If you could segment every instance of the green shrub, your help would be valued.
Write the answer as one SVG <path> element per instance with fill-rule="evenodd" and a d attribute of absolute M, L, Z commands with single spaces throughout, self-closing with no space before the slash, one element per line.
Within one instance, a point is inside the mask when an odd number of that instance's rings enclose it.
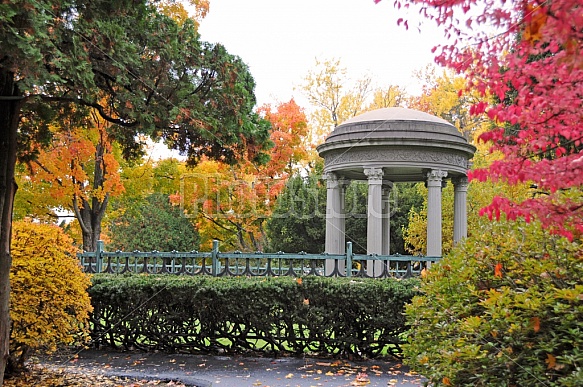
<path fill-rule="evenodd" d="M 89 277 L 83 273 L 77 259 L 72 240 L 58 226 L 25 222 L 14 222 L 11 250 L 13 261 L 10 275 L 11 285 L 11 306 L 10 315 L 12 322 L 10 349 L 10 357 L 7 365 L 9 371 L 21 368 L 32 351 L 39 350 L 54 351 L 59 344 L 70 344 L 83 339 L 89 333 L 87 324 L 91 307 L 90 300 L 86 291 L 90 283 Z"/>
<path fill-rule="evenodd" d="M 458 246 L 440 263 L 432 267 L 423 280 L 421 291 L 406 308 L 407 321 L 411 328 L 408 343 L 404 348 L 406 362 L 436 385 L 473 386 L 583 386 L 583 286 L 581 280 L 583 273 L 583 252 L 581 240 L 570 242 L 563 238 L 551 235 L 535 223 L 513 222 L 489 222 L 485 220 L 476 235 Z"/>
<path fill-rule="evenodd" d="M 416 291 L 417 280 L 358 279 L 307 277 L 252 278 L 230 277 L 224 278 L 163 275 L 134 275 L 128 276 L 94 275 L 90 293 L 94 307 L 94 339 L 102 345 L 149 350 L 196 352 L 235 352 L 256 351 L 272 353 L 290 353 L 298 355 L 307 352 L 329 355 L 374 357 L 389 353 L 400 355 L 401 336 L 405 330 L 404 305 L 411 300 Z"/>

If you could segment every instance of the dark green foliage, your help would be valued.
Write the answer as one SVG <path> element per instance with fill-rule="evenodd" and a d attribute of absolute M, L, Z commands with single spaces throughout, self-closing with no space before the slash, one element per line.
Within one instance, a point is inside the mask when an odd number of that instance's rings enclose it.
<path fill-rule="evenodd" d="M 195 23 L 187 19 L 182 25 L 161 13 L 148 1 L 122 1 L 108 2 L 56 0 L 30 3 L 23 1 L 8 2 L 1 7 L 0 39 L 3 55 L 0 64 L 0 97 L 28 96 L 17 108 L 16 114 L 21 115 L 19 152 L 24 156 L 32 143 L 47 142 L 48 124 L 60 115 L 70 117 L 87 114 L 87 109 L 94 109 L 103 117 L 113 123 L 109 135 L 122 145 L 126 156 L 135 156 L 141 152 L 141 144 L 135 137 L 137 133 L 164 139 L 168 145 L 188 155 L 192 163 L 204 155 L 231 163 L 243 155 L 260 160 L 269 142 L 269 123 L 252 111 L 256 102 L 254 94 L 255 83 L 246 64 L 239 57 L 229 54 L 223 46 L 201 41 Z"/>
<path fill-rule="evenodd" d="M 403 308 L 416 292 L 417 280 L 389 280 L 304 277 L 300 279 L 288 277 L 270 278 L 226 278 L 171 276 L 119 276 L 95 275 L 90 293 L 95 312 L 93 316 L 95 327 L 93 334 L 95 341 L 103 345 L 150 350 L 197 352 L 237 352 L 256 351 L 274 354 L 283 353 L 302 354 L 306 352 L 323 355 L 376 357 L 387 353 L 399 356 L 400 352 L 400 337 L 405 330 Z"/>
<path fill-rule="evenodd" d="M 423 202 L 423 198 L 415 187 L 415 183 L 400 183 L 394 185 L 389 199 L 391 208 L 390 231 L 390 254 L 406 254 L 402 232 L 403 227 L 407 227 L 409 219 L 408 215 L 411 208 L 420 208 Z M 366 182 L 353 182 L 347 187 L 346 194 L 346 211 L 347 215 L 346 224 L 346 240 L 353 242 L 353 251 L 357 254 L 366 254 L 367 238 L 367 218 L 368 186 Z"/>
<path fill-rule="evenodd" d="M 353 252 L 357 254 L 366 254 L 367 242 L 367 218 L 368 186 L 365 182 L 360 182 L 354 181 L 346 188 L 345 197 L 345 208 L 346 214 L 345 229 L 346 241 L 353 242 Z"/>
<path fill-rule="evenodd" d="M 156 139 L 161 138 L 171 147 L 187 154 L 190 162 L 194 163 L 204 156 L 232 163 L 241 158 L 264 161 L 264 152 L 269 146 L 269 123 L 252 111 L 255 104 L 254 81 L 247 67 L 239 57 L 231 55 L 221 45 L 202 42 L 194 22 L 188 20 L 181 24 L 158 12 L 151 1 L 141 0 L 98 1 L 78 0 L 10 0 L 0 2 L 0 321 L 0 347 L 6 349 L 9 336 L 9 295 L 10 243 L 13 200 L 17 188 L 14 182 L 14 172 L 17 156 L 30 160 L 34 155 L 35 145 L 49 142 L 48 124 L 69 107 L 74 114 L 88 108 L 113 124 L 108 130 L 109 137 L 122 145 L 123 153 L 127 158 L 139 156 L 143 145 L 136 137 L 143 134 Z M 0 385 L 3 379 L 6 354 L 0 357 Z"/>
<path fill-rule="evenodd" d="M 403 230 L 407 228 L 409 223 L 409 213 L 414 208 L 418 209 L 422 207 L 424 198 L 420 193 L 416 187 L 416 183 L 399 183 L 394 185 L 393 192 L 393 199 L 391 202 L 391 222 L 390 239 L 391 243 L 390 250 L 390 254 L 400 254 L 404 255 L 408 253 L 404 248 Z"/>
<path fill-rule="evenodd" d="M 156 250 L 161 251 L 190 251 L 198 249 L 200 238 L 192 223 L 185 217 L 178 206 L 174 206 L 170 203 L 167 195 L 156 193 L 146 198 L 141 205 L 125 212 L 120 218 L 112 220 L 109 226 L 111 241 L 108 249 L 112 250 L 135 251 L 133 250 L 148 251 Z"/>
<path fill-rule="evenodd" d="M 291 177 L 282 193 L 279 197 L 271 219 L 268 222 L 267 228 L 270 241 L 270 250 L 274 251 L 319 253 L 324 252 L 325 234 L 326 192 L 326 182 L 317 171 L 307 177 L 296 175 Z M 345 199 L 346 221 L 345 232 L 347 240 L 353 243 L 353 251 L 358 254 L 366 254 L 367 222 L 367 197 L 368 187 L 366 182 L 352 182 L 346 189 Z M 408 215 L 411 207 L 420 207 L 423 201 L 422 197 L 411 183 L 401 183 L 394 185 L 391 195 L 391 254 L 405 254 L 402 229 L 407 226 L 409 219 Z"/>
<path fill-rule="evenodd" d="M 583 248 L 581 239 L 572 242 L 543 230 L 536 222 L 490 222 L 486 219 L 465 243 L 459 245 L 438 264 L 433 266 L 421 286 L 422 295 L 415 297 L 406 309 L 407 320 L 411 327 L 409 342 L 404 348 L 406 362 L 436 385 L 473 386 L 583 386 L 583 286 L 581 280 L 583 273 Z"/>
<path fill-rule="evenodd" d="M 296 174 L 289 179 L 284 190 L 278 197 L 276 206 L 267 224 L 267 232 L 270 242 L 269 249 L 274 252 L 279 251 L 296 253 L 302 251 L 310 253 L 324 253 L 325 229 L 326 194 L 326 184 L 317 173 L 304 177 Z"/>

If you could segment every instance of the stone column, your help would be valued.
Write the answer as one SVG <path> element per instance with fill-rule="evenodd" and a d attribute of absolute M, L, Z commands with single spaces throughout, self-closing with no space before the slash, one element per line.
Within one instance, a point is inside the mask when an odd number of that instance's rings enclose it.
<path fill-rule="evenodd" d="M 383 239 L 382 204 L 382 195 L 383 171 L 379 168 L 365 168 L 364 173 L 368 178 L 368 195 L 367 218 L 367 254 L 382 254 Z M 367 262 L 367 274 L 370 276 L 379 276 L 382 269 L 382 265 L 380 261 L 373 261 L 371 260 Z"/>
<path fill-rule="evenodd" d="M 467 237 L 467 200 L 468 180 L 467 176 L 460 176 L 452 179 L 454 186 L 454 214 L 453 237 L 454 244 L 456 244 L 463 239 Z"/>
<path fill-rule="evenodd" d="M 382 236 L 383 240 L 382 249 L 382 255 L 390 255 L 390 216 L 391 212 L 390 201 L 390 194 L 393 186 L 392 182 L 384 181 L 382 189 L 382 203 L 383 207 L 382 212 Z"/>
<path fill-rule="evenodd" d="M 428 200 L 427 211 L 427 256 L 442 256 L 442 211 L 441 206 L 442 181 L 447 175 L 447 171 L 439 170 L 431 170 L 427 175 Z"/>
<path fill-rule="evenodd" d="M 328 172 L 324 176 L 327 182 L 326 222 L 325 252 L 332 254 L 345 254 L 345 225 L 344 202 L 344 190 L 345 182 L 332 172 Z M 325 274 L 329 275 L 333 272 L 335 264 L 335 260 L 326 260 L 325 267 Z M 344 271 L 344 262 L 339 263 L 339 270 Z"/>

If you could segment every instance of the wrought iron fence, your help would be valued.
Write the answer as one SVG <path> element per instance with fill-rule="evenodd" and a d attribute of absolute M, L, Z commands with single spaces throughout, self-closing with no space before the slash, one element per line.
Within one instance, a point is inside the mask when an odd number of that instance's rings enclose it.
<path fill-rule="evenodd" d="M 309 276 L 371 277 L 380 278 L 386 277 L 407 278 L 419 274 L 424 267 L 440 260 L 441 256 L 429 256 L 358 254 L 352 253 L 352 242 L 347 243 L 346 254 L 310 254 L 303 252 L 293 254 L 280 252 L 274 253 L 243 253 L 238 251 L 226 253 L 219 251 L 219 242 L 214 240 L 212 252 L 180 252 L 176 251 L 166 252 L 153 251 L 149 252 L 134 251 L 130 252 L 117 251 L 113 252 L 105 251 L 103 242 L 99 240 L 96 252 L 85 252 L 77 255 L 85 272 L 118 274 L 131 273 L 190 275 L 206 275 L 219 277 L 228 276 Z"/>

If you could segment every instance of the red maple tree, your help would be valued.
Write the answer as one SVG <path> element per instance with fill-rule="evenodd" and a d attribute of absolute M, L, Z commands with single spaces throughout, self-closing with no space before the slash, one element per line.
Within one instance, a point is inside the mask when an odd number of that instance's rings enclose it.
<path fill-rule="evenodd" d="M 448 43 L 435 48 L 437 62 L 465 75 L 468 81 L 468 88 L 497 97 L 492 104 L 481 102 L 473 106 L 472 114 L 486 113 L 495 124 L 491 130 L 481 135 L 479 140 L 492 142 L 491 150 L 499 152 L 504 156 L 487 168 L 472 171 L 469 177 L 482 181 L 488 179 L 513 183 L 530 183 L 534 189 L 532 198 L 518 203 L 504 197 L 497 197 L 481 212 L 491 217 L 499 217 L 502 212 L 511 220 L 521 216 L 527 220 L 537 218 L 543 225 L 571 239 L 583 233 L 583 104 L 583 7 L 580 0 L 514 0 L 506 1 L 482 0 L 397 0 L 394 5 L 399 8 L 415 5 L 420 7 L 420 13 L 443 26 Z"/>

